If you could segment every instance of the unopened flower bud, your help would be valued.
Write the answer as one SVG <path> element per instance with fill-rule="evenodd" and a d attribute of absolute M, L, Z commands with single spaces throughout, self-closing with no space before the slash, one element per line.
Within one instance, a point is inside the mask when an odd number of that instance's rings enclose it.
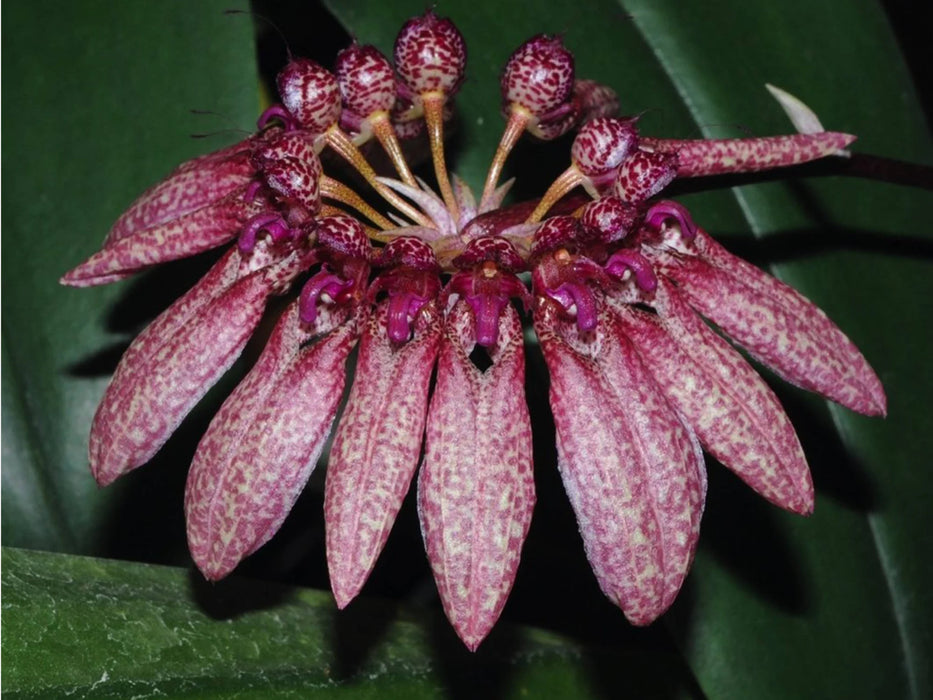
<path fill-rule="evenodd" d="M 414 236 L 398 236 L 387 243 L 381 250 L 375 264 L 380 267 L 392 267 L 400 265 L 423 271 L 436 271 L 440 270 L 434 251 L 428 243 Z"/>
<path fill-rule="evenodd" d="M 284 106 L 303 128 L 316 133 L 322 133 L 337 121 L 341 108 L 341 99 L 336 77 L 318 64 L 308 59 L 299 58 L 290 62 L 277 76 L 277 86 Z"/>
<path fill-rule="evenodd" d="M 497 267 L 508 272 L 517 272 L 525 269 L 526 263 L 512 244 L 503 238 L 492 236 L 485 236 L 471 241 L 467 246 L 464 252 L 452 260 L 454 266 L 460 269 L 466 269 L 478 266 L 485 261 L 494 262 Z"/>
<path fill-rule="evenodd" d="M 387 58 L 373 46 L 361 46 L 355 43 L 337 54 L 335 66 L 336 77 L 344 108 L 364 118 L 378 111 L 389 112 L 394 105 L 396 98 L 396 81 L 393 69 Z"/>
<path fill-rule="evenodd" d="M 539 119 L 544 119 L 571 97 L 574 80 L 574 61 L 572 53 L 564 47 L 560 38 L 541 34 L 522 44 L 510 57 L 503 72 L 500 83 L 504 105 L 518 104 Z"/>
<path fill-rule="evenodd" d="M 319 219 L 315 231 L 318 243 L 329 251 L 350 258 L 361 260 L 369 260 L 371 252 L 371 246 L 365 231 L 360 223 L 354 218 L 347 216 L 329 216 Z"/>
<path fill-rule="evenodd" d="M 573 88 L 574 97 L 580 101 L 581 111 L 581 121 L 584 122 L 601 117 L 614 117 L 618 114 L 620 107 L 618 95 L 612 88 L 592 80 L 583 79 L 575 81 Z"/>
<path fill-rule="evenodd" d="M 641 202 L 657 194 L 669 184 L 677 176 L 677 156 L 673 154 L 637 150 L 623 162 L 614 184 L 615 194 L 625 201 L 636 204 Z"/>
<path fill-rule="evenodd" d="M 536 257 L 546 253 L 569 247 L 574 248 L 579 241 L 582 233 L 579 220 L 571 216 L 555 216 L 546 220 L 535 233 L 532 246 L 532 256 Z"/>
<path fill-rule="evenodd" d="M 410 19 L 402 28 L 397 36 L 394 48 L 394 59 L 399 75 L 406 86 L 416 94 L 435 91 L 443 92 L 448 96 L 455 94 L 464 76 L 466 57 L 466 46 L 463 38 L 456 26 L 449 19 L 437 17 L 430 9 L 423 16 Z"/>
<path fill-rule="evenodd" d="M 281 197 L 288 206 L 298 205 L 310 214 L 316 213 L 320 206 L 320 180 L 322 176 L 322 167 L 311 139 L 305 132 L 295 131 L 281 134 L 252 155 L 254 165 L 261 173 L 267 185 Z"/>
<path fill-rule="evenodd" d="M 595 233 L 601 242 L 608 243 L 620 240 L 627 236 L 636 220 L 638 215 L 637 208 L 614 196 L 607 196 L 586 205 L 579 220 L 585 228 Z"/>
<path fill-rule="evenodd" d="M 597 118 L 586 123 L 580 130 L 572 146 L 571 157 L 579 170 L 593 180 L 614 172 L 631 153 L 637 141 L 637 133 L 634 119 Z"/>

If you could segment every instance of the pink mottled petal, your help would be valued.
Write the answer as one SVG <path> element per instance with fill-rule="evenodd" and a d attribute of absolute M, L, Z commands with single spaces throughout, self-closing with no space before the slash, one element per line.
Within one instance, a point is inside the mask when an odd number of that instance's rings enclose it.
<path fill-rule="evenodd" d="M 243 199 L 244 187 L 214 203 L 150 228 L 136 231 L 132 234 L 109 243 L 100 251 L 62 277 L 61 284 L 78 287 L 94 286 L 118 280 L 149 266 L 194 255 L 224 244 L 236 236 L 245 222 L 262 209 L 260 204 Z"/>
<path fill-rule="evenodd" d="M 209 561 L 214 544 L 211 539 L 211 507 L 237 446 L 241 445 L 268 397 L 300 352 L 301 345 L 317 334 L 331 331 L 347 317 L 333 318 L 321 325 L 324 314 L 318 314 L 315 327 L 309 328 L 298 321 L 299 307 L 293 303 L 280 317 L 258 361 L 223 404 L 200 441 L 188 475 L 185 503 L 189 548 L 195 561 L 200 564 Z"/>
<path fill-rule="evenodd" d="M 524 393 L 524 368 L 522 327 L 516 311 L 508 305 L 500 317 L 497 343 L 490 354 L 493 364 L 483 373 L 468 358 L 474 341 L 474 322 L 467 302 L 460 300 L 448 316 L 438 361 L 437 381 L 427 421 L 425 458 L 419 475 L 418 504 L 427 553 L 447 617 L 467 647 L 474 651 L 497 621 L 513 584 L 522 545 L 529 527 L 534 500 L 531 429 Z"/>
<path fill-rule="evenodd" d="M 266 543 L 279 530 L 317 463 L 337 411 L 345 383 L 346 360 L 359 334 L 360 319 L 356 316 L 312 344 L 300 347 L 307 335 L 300 326 L 296 303 L 282 317 L 259 361 L 215 417 L 200 444 L 187 482 L 186 509 L 189 546 L 193 559 L 206 578 L 215 581 L 229 574 L 241 560 Z"/>
<path fill-rule="evenodd" d="M 224 149 L 189 161 L 180 166 L 169 176 L 143 193 L 117 221 L 110 230 L 104 244 L 105 248 L 122 239 L 144 230 L 153 228 L 184 216 L 211 204 L 244 187 L 255 174 L 255 169 L 250 160 L 250 154 L 257 137 L 252 137 Z"/>
<path fill-rule="evenodd" d="M 361 339 L 354 383 L 336 434 L 329 460 L 325 496 L 327 555 L 331 584 L 338 607 L 343 608 L 359 593 L 384 546 L 418 464 L 428 404 L 428 390 L 441 336 L 440 317 L 432 305 L 424 307 L 415 326 L 414 338 L 400 345 L 390 341 L 387 329 L 388 302 L 383 302 L 368 322 Z"/>
<path fill-rule="evenodd" d="M 613 304 L 619 322 L 640 353 L 669 400 L 696 433 L 704 447 L 718 460 L 737 474 L 757 492 L 780 507 L 802 514 L 811 514 L 814 503 L 813 484 L 805 457 L 793 427 L 773 392 L 742 356 L 703 322 L 683 300 L 672 285 L 662 279 L 654 301 L 660 315 L 655 316 L 622 304 Z"/>
<path fill-rule="evenodd" d="M 551 377 L 550 398 L 556 427 L 559 465 L 567 493 L 575 510 L 586 552 L 603 593 L 623 609 L 630 622 L 637 625 L 649 624 L 672 604 L 690 567 L 696 545 L 705 496 L 705 471 L 699 444 L 668 403 L 612 315 L 602 311 L 595 331 L 581 336 L 574 323 L 560 319 L 555 305 L 544 303 L 535 313 L 535 326 Z"/>
<path fill-rule="evenodd" d="M 697 256 L 665 255 L 660 262 L 663 274 L 674 280 L 689 303 L 764 364 L 791 383 L 823 395 L 855 411 L 868 415 L 885 415 L 886 399 L 880 380 L 856 347 L 821 310 L 795 290 L 727 251 L 701 229 L 691 244 Z"/>
<path fill-rule="evenodd" d="M 171 337 L 213 299 L 224 291 L 236 280 L 241 258 L 231 249 L 184 295 L 178 299 L 147 326 L 134 340 L 126 350 L 117 367 L 95 417 L 95 422 L 100 421 L 102 426 L 118 419 L 116 412 L 119 408 L 119 402 L 110 399 L 114 391 L 111 387 L 132 384 L 134 376 L 146 365 L 148 356 L 157 352 L 167 338 Z M 106 431 L 91 429 L 89 441 L 89 455 L 95 455 L 103 449 L 101 442 L 106 436 Z"/>
<path fill-rule="evenodd" d="M 131 345 L 109 385 L 92 424 L 89 453 L 92 472 L 100 485 L 106 485 L 121 475 L 147 462 L 165 443 L 187 414 L 237 358 L 262 315 L 270 286 L 262 271 L 247 276 L 207 301 L 194 313 L 188 313 L 187 304 L 175 304 L 153 323 L 164 333 L 145 332 Z M 199 302 L 210 293 L 206 288 L 192 295 Z"/>
<path fill-rule="evenodd" d="M 856 137 L 848 134 L 835 132 L 823 132 L 815 134 L 797 134 L 780 136 L 740 139 L 719 139 L 674 140 L 642 138 L 639 146 L 661 152 L 677 154 L 677 177 L 687 177 L 752 172 L 801 164 L 831 155 L 855 141 Z"/>

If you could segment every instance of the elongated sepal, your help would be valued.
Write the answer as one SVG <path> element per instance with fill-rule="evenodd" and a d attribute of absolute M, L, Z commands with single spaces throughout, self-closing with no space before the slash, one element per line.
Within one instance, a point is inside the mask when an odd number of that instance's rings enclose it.
<path fill-rule="evenodd" d="M 258 134 L 226 148 L 197 158 L 182 164 L 165 179 L 144 192 L 120 217 L 112 227 L 105 241 L 105 247 L 145 230 L 154 228 L 185 216 L 216 202 L 245 186 L 256 173 L 250 157 L 252 150 L 264 137 Z"/>
<path fill-rule="evenodd" d="M 513 584 L 534 503 L 531 428 L 524 392 L 523 335 L 518 313 L 507 305 L 500 316 L 497 343 L 489 349 L 492 365 L 482 372 L 470 360 L 475 328 L 468 302 L 459 300 L 448 315 L 438 360 L 437 381 L 427 420 L 425 455 L 418 482 L 418 505 L 427 553 L 445 612 L 459 637 L 474 651 L 498 619 Z"/>
<path fill-rule="evenodd" d="M 754 172 L 801 164 L 832 155 L 854 142 L 856 137 L 848 134 L 836 132 L 823 132 L 815 134 L 801 134 L 741 139 L 706 139 L 684 140 L 642 139 L 641 145 L 663 153 L 677 153 L 677 177 L 689 177 Z"/>
<path fill-rule="evenodd" d="M 612 305 L 626 336 L 635 344 L 649 369 L 671 403 L 695 432 L 706 450 L 760 494 L 776 505 L 799 514 L 810 515 L 814 505 L 814 489 L 807 462 L 793 427 L 773 392 L 742 356 L 703 322 L 683 300 L 675 288 L 663 278 L 655 295 L 656 316 L 626 305 Z"/>
<path fill-rule="evenodd" d="M 217 247 L 233 239 L 239 232 L 245 222 L 261 210 L 261 205 L 244 199 L 245 186 L 214 203 L 146 229 L 139 230 L 108 244 L 100 251 L 62 277 L 61 284 L 78 287 L 94 286 L 122 279 L 142 269 L 158 264 L 191 256 Z"/>
<path fill-rule="evenodd" d="M 659 261 L 662 273 L 674 280 L 689 303 L 759 360 L 789 382 L 822 395 L 857 412 L 869 415 L 885 415 L 886 399 L 880 380 L 853 343 L 819 308 L 792 288 L 728 252 L 705 232 L 699 230 L 690 245 L 691 255 L 663 255 Z"/>
<path fill-rule="evenodd" d="M 262 315 L 271 285 L 262 269 L 236 281 L 230 280 L 239 262 L 235 253 L 225 257 L 185 296 L 167 310 L 131 344 L 115 373 L 94 418 L 89 444 L 89 458 L 93 476 L 102 485 L 147 462 L 164 444 L 189 412 L 239 355 Z"/>
<path fill-rule="evenodd" d="M 428 390 L 441 336 L 441 320 L 433 304 L 422 309 L 415 324 L 414 337 L 400 345 L 389 338 L 389 301 L 384 301 L 370 318 L 362 335 L 354 383 L 330 452 L 325 493 L 325 512 L 328 566 L 331 584 L 338 607 L 343 608 L 359 593 L 384 546 L 418 464 L 428 404 Z"/>
<path fill-rule="evenodd" d="M 359 334 L 359 319 L 356 315 L 312 344 L 301 346 L 309 337 L 299 322 L 297 304 L 293 304 L 281 319 L 255 367 L 223 405 L 203 437 L 189 473 L 185 503 L 189 546 L 193 559 L 206 578 L 215 581 L 227 575 L 240 561 L 267 542 L 278 531 L 317 463 L 337 411 L 345 381 L 345 361 Z"/>
<path fill-rule="evenodd" d="M 706 480 L 699 443 L 675 413 L 612 314 L 601 308 L 595 331 L 581 335 L 575 323 L 561 319 L 557 305 L 542 300 L 535 314 L 535 328 L 551 375 L 550 400 L 555 421 L 560 472 L 577 519 L 587 555 L 603 592 L 624 611 L 630 623 L 648 625 L 671 606 L 687 574 L 694 555 L 705 498 Z"/>

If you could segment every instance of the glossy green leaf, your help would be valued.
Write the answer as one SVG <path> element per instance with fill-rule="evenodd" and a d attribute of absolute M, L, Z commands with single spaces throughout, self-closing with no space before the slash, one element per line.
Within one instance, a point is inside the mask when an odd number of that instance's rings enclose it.
<path fill-rule="evenodd" d="M 227 582 L 214 588 L 179 569 L 4 548 L 2 561 L 4 598 L 4 698 L 82 697 L 301 698 L 311 697 L 432 698 L 444 693 L 467 698 L 494 691 L 498 697 L 597 697 L 600 683 L 626 686 L 638 694 L 659 692 L 671 697 L 697 697 L 689 676 L 671 675 L 669 653 L 637 650 L 623 657 L 606 649 L 587 648 L 555 635 L 512 628 L 476 655 L 466 654 L 442 626 L 446 623 L 437 609 L 411 616 L 390 603 L 364 602 L 338 614 L 328 594 L 245 580 Z"/>
<path fill-rule="evenodd" d="M 223 14 L 232 4 L 221 0 L 209 3 L 28 3 L 8 3 L 4 8 L 4 111 L 3 306 L 3 537 L 6 544 L 84 552 L 112 552 L 112 535 L 106 531 L 119 500 L 118 491 L 100 492 L 86 471 L 86 446 L 90 417 L 121 351 L 145 321 L 179 292 L 178 268 L 169 276 L 81 291 L 59 286 L 58 277 L 95 251 L 118 214 L 145 189 L 185 160 L 240 138 L 251 129 L 259 101 L 251 18 Z M 191 110 L 211 110 L 215 115 L 195 114 Z M 214 133 L 202 139 L 191 135 Z"/>
<path fill-rule="evenodd" d="M 933 693 L 927 659 L 933 658 L 931 535 L 924 518 L 933 493 L 927 473 L 933 443 L 931 344 L 931 235 L 925 219 L 933 198 L 922 190 L 838 177 L 763 182 L 682 197 L 701 223 L 739 254 L 773 270 L 817 302 L 853 338 L 879 372 L 890 396 L 888 419 L 864 419 L 790 389 L 778 388 L 804 441 L 817 486 L 817 512 L 810 520 L 779 513 L 714 464 L 700 553 L 687 586 L 663 628 L 634 632 L 595 589 L 553 468 L 553 439 L 548 437 L 545 376 L 534 353 L 529 394 L 541 425 L 536 438 L 539 504 L 507 616 L 612 645 L 621 671 L 637 670 L 643 659 L 633 649 L 666 650 L 655 665 L 659 695 L 684 684 L 662 682 L 685 661 L 708 697 L 926 697 Z M 93 410 L 121 349 L 138 328 L 194 279 L 199 263 L 176 265 L 103 290 L 68 290 L 55 285 L 60 274 L 92 252 L 123 207 L 180 161 L 240 137 L 239 131 L 194 141 L 188 134 L 250 128 L 258 107 L 255 57 L 249 18 L 221 14 L 231 3 L 7 3 L 5 40 L 3 338 L 3 544 L 150 561 L 185 561 L 180 499 L 187 459 L 208 413 L 195 416 L 154 462 L 118 485 L 99 492 L 86 471 L 85 442 Z M 500 132 L 497 72 L 513 48 L 534 32 L 560 32 L 577 56 L 578 74 L 615 86 L 628 113 L 643 113 L 641 128 L 650 135 L 685 137 L 781 133 L 792 129 L 762 84 L 776 83 L 810 104 L 828 127 L 860 135 L 855 150 L 931 164 L 933 151 L 910 81 L 880 4 L 872 0 L 766 3 L 635 0 L 517 4 L 456 0 L 437 7 L 455 20 L 469 41 L 469 78 L 458 99 L 459 125 L 451 141 L 450 162 L 470 183 L 479 184 Z M 333 9 L 353 34 L 388 51 L 397 28 L 425 2 L 333 1 Z M 387 594 L 417 596 L 427 577 L 412 513 L 395 532 L 378 573 Z M 507 166 L 519 198 L 538 195 L 566 163 L 567 141 L 542 146 L 523 142 Z M 296 52 L 328 52 L 339 32 L 312 5 L 262 6 L 284 28 Z M 279 535 L 265 561 L 312 561 L 323 567 L 318 501 L 312 522 Z M 141 644 L 165 628 L 145 607 L 165 592 L 143 586 L 138 573 L 117 567 L 107 575 L 141 606 L 129 640 Z M 585 672 L 594 694 L 648 696 L 650 687 L 633 691 L 603 667 L 532 669 L 556 685 Z M 10 615 L 25 610 L 40 622 L 62 594 L 50 576 L 31 579 L 32 596 L 4 609 L 4 653 L 8 654 Z M 158 660 L 167 670 L 162 689 L 182 694 L 197 660 L 183 649 Z M 247 664 L 241 651 L 218 651 L 211 669 L 272 678 L 277 667 Z M 108 565 L 75 566 L 68 581 L 90 585 Z M 67 681 L 89 692 L 96 679 L 89 665 Z M 4 575 L 17 577 L 29 558 L 4 559 Z M 415 642 L 410 660 L 439 663 L 431 651 Z M 152 683 L 126 665 L 120 681 Z M 303 573 L 294 577 L 323 587 L 322 575 Z M 76 648 L 63 640 L 54 650 L 64 659 Z M 504 670 L 494 688 L 515 688 Z M 286 693 L 301 681 L 279 676 Z M 210 109 L 220 116 L 191 115 L 190 109 Z M 101 641 L 98 661 L 112 655 Z"/>

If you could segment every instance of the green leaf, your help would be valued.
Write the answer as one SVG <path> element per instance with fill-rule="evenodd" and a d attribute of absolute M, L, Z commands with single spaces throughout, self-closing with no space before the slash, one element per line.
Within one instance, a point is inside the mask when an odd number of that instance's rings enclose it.
<path fill-rule="evenodd" d="M 554 468 L 540 358 L 530 355 L 532 409 L 543 421 L 536 435 L 538 507 L 507 617 L 613 645 L 618 675 L 576 646 L 580 665 L 526 668 L 561 690 L 578 689 L 585 678 L 590 694 L 646 696 L 680 690 L 684 660 L 708 697 L 933 696 L 928 659 L 933 657 L 932 536 L 924 512 L 933 495 L 926 470 L 933 450 L 930 232 L 925 223 L 933 198 L 925 191 L 847 178 L 810 178 L 752 184 L 682 197 L 700 223 L 738 253 L 772 269 L 818 303 L 853 338 L 879 372 L 890 396 L 888 419 L 864 419 L 787 388 L 779 389 L 803 440 L 817 486 L 817 512 L 810 520 L 787 515 L 764 503 L 718 465 L 710 463 L 711 487 L 700 552 L 686 589 L 665 622 L 681 658 L 660 629 L 634 632 L 600 595 L 589 573 Z M 3 544 L 150 561 L 186 561 L 180 508 L 185 468 L 209 410 L 193 417 L 152 464 L 102 492 L 87 473 L 85 450 L 90 419 L 119 351 L 139 328 L 193 280 L 201 263 L 179 264 L 106 289 L 74 290 L 57 287 L 57 277 L 95 250 L 112 222 L 134 197 L 182 161 L 241 137 L 234 131 L 195 141 L 188 134 L 250 128 L 259 106 L 252 29 L 248 18 L 222 15 L 230 2 L 176 3 L 7 3 L 4 9 L 5 180 L 3 294 Z M 792 129 L 762 85 L 767 81 L 791 91 L 816 110 L 826 127 L 859 134 L 858 151 L 931 163 L 933 149 L 904 64 L 879 3 L 871 0 L 767 3 L 640 1 L 551 2 L 528 5 L 455 0 L 437 8 L 457 22 L 469 42 L 469 77 L 458 99 L 458 129 L 451 142 L 450 164 L 471 183 L 479 185 L 501 130 L 497 73 L 512 49 L 534 32 L 561 32 L 577 56 L 578 74 L 616 87 L 627 113 L 641 113 L 644 134 L 675 137 L 763 135 Z M 69 592 L 55 580 L 63 575 L 75 590 L 93 590 L 102 578 L 139 604 L 119 639 L 141 650 L 123 655 L 106 636 L 111 612 L 97 608 L 96 637 L 67 637 L 69 621 L 43 640 L 59 655 L 44 668 L 32 663 L 33 680 L 81 651 L 97 661 L 63 666 L 60 687 L 91 689 L 110 660 L 123 695 L 135 693 L 133 683 L 193 696 L 187 681 L 203 663 L 184 643 L 152 662 L 145 645 L 166 634 L 159 608 L 166 600 L 200 622 L 214 594 L 191 601 L 176 571 L 174 588 L 145 585 L 165 570 L 67 560 L 55 575 L 27 576 L 41 555 L 4 557 L 4 646 L 9 690 L 35 648 L 7 651 L 33 633 L 10 632 L 18 624 L 40 624 Z M 424 11 L 424 0 L 390 3 L 352 0 L 331 4 L 353 34 L 388 51 L 403 19 Z M 209 675 L 266 677 L 265 685 L 218 681 L 218 690 L 270 697 L 270 688 L 303 688 L 295 675 L 275 676 L 276 655 L 252 666 L 243 639 L 211 656 Z M 426 573 L 413 514 L 401 521 L 379 566 L 386 592 L 415 594 Z M 567 163 L 567 139 L 546 146 L 523 141 L 507 165 L 519 198 L 537 195 Z M 267 549 L 324 565 L 320 536 L 319 502 L 312 502 L 316 521 L 282 534 Z M 304 33 L 314 51 L 333 44 L 337 33 L 315 7 L 294 4 L 287 34 Z M 448 663 L 420 642 L 399 636 L 399 653 L 413 673 L 397 670 L 397 688 L 414 688 L 425 665 Z M 262 624 L 296 612 L 273 599 Z M 500 670 L 492 689 L 519 688 L 509 671 Z M 631 688 L 619 676 L 632 673 L 660 685 Z M 8 578 L 30 582 L 29 594 L 16 598 Z M 297 663 L 302 677 L 321 679 L 319 667 Z M 453 694 L 459 675 L 442 670 L 443 684 Z M 191 115 L 190 109 L 211 109 L 221 116 Z M 24 680 L 21 693 L 44 694 Z M 303 577 L 324 586 L 323 573 Z"/>
<path fill-rule="evenodd" d="M 108 551 L 107 527 L 121 490 L 100 492 L 86 470 L 86 441 L 91 416 L 121 349 L 153 313 L 151 296 L 164 306 L 179 286 L 168 276 L 142 286 L 133 282 L 82 291 L 59 286 L 57 278 L 95 251 L 118 214 L 138 195 L 182 161 L 235 140 L 251 130 L 259 102 L 250 18 L 223 15 L 232 4 L 225 0 L 194 4 L 178 1 L 158 4 L 91 2 L 69 3 L 45 2 L 8 4 L 2 13 L 8 29 L 3 48 L 5 71 L 4 153 L 3 264 L 3 542 L 12 545 L 86 552 Z M 212 110 L 216 116 L 193 114 L 191 110 Z M 215 135 L 197 140 L 190 135 L 211 132 Z"/>
<path fill-rule="evenodd" d="M 433 698 L 446 691 L 467 698 L 494 691 L 501 697 L 596 697 L 598 683 L 622 684 L 638 694 L 662 691 L 670 697 L 696 697 L 689 675 L 669 675 L 672 660 L 664 653 L 636 650 L 625 656 L 605 650 L 586 647 L 551 634 L 514 628 L 473 656 L 445 628 L 445 620 L 437 609 L 411 616 L 390 603 L 364 602 L 338 614 L 328 594 L 242 580 L 231 580 L 213 588 L 179 569 L 4 548 L 2 560 L 4 597 L 4 698 L 64 697 L 123 698 L 134 696 L 217 698 L 302 698 L 306 697 Z M 658 674 L 667 674 L 659 685 Z"/>

